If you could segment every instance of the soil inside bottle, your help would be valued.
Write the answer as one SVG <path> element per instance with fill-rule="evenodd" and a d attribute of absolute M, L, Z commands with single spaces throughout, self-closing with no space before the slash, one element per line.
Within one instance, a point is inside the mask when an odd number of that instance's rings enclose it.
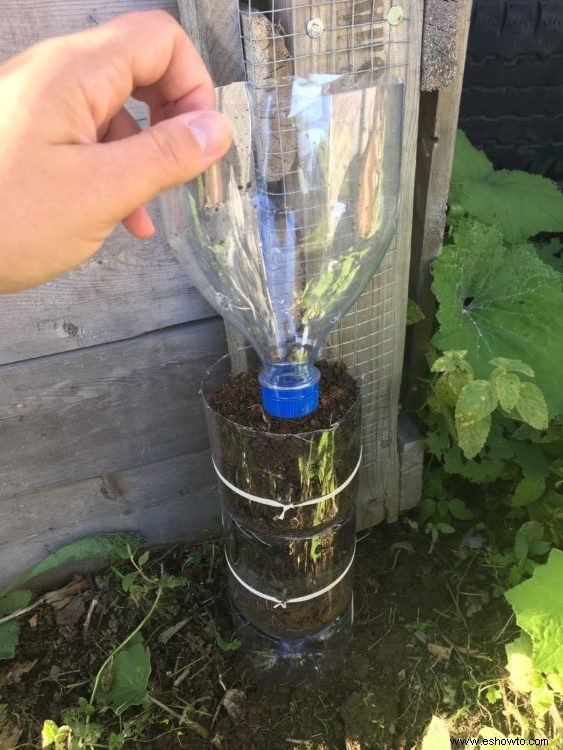
<path fill-rule="evenodd" d="M 250 501 L 225 486 L 223 492 L 226 509 L 238 519 L 258 531 L 269 533 L 295 533 L 315 529 L 345 516 L 354 504 L 358 489 L 358 474 L 354 476 L 347 486 L 336 494 L 330 494 L 346 482 L 353 473 L 359 460 L 361 424 L 361 409 L 358 385 L 341 361 L 321 361 L 316 364 L 321 373 L 319 407 L 311 414 L 299 419 L 279 419 L 266 414 L 262 407 L 257 373 L 243 373 L 228 379 L 209 399 L 210 407 L 224 419 L 216 420 L 222 475 L 237 488 L 258 497 L 276 500 L 281 503 L 300 503 L 329 494 L 329 499 L 280 512 L 278 508 Z"/>
<path fill-rule="evenodd" d="M 286 503 L 321 497 L 341 486 L 355 472 L 360 454 L 361 420 L 358 385 L 341 361 L 321 361 L 316 364 L 321 373 L 319 408 L 301 419 L 277 419 L 262 410 L 257 371 L 229 377 L 208 400 L 210 407 L 223 418 L 216 425 L 223 476 L 235 486 L 259 497 Z M 237 607 L 246 618 L 271 635 L 285 637 L 317 632 L 340 615 L 350 604 L 353 574 L 353 570 L 335 587 L 326 593 L 302 603 L 290 603 L 284 608 L 251 593 L 234 579 L 230 580 L 230 593 Z M 357 494 L 358 478 L 357 473 L 347 487 L 323 502 L 290 509 L 283 513 L 278 509 L 249 500 L 224 487 L 224 511 L 251 530 L 272 535 L 288 534 L 319 533 L 319 539 L 329 538 L 323 528 L 345 518 L 352 508 Z M 282 566 L 277 556 L 264 554 L 264 546 L 257 541 L 254 561 L 250 542 L 245 550 L 245 565 L 249 573 L 237 568 L 241 579 L 261 577 L 271 585 L 279 581 L 278 591 L 285 589 L 288 600 L 298 595 L 291 592 L 287 573 L 300 563 L 297 558 Z M 304 565 L 298 576 L 302 583 L 311 575 L 311 591 L 320 573 L 312 562 L 318 553 L 314 550 L 307 556 L 300 554 Z"/>

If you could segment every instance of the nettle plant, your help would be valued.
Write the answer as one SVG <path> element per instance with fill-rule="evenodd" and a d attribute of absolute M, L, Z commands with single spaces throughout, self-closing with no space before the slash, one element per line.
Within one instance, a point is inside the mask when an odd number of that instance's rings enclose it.
<path fill-rule="evenodd" d="M 433 264 L 433 291 L 437 300 L 436 327 L 429 353 L 430 376 L 427 403 L 421 414 L 430 458 L 419 516 L 434 541 L 440 533 L 452 533 L 455 519 L 470 520 L 475 514 L 471 502 L 475 495 L 486 497 L 489 509 L 494 505 L 505 509 L 505 518 L 513 533 L 513 547 L 491 551 L 493 567 L 506 572 L 505 581 L 512 586 L 533 570 L 532 558 L 540 556 L 563 541 L 563 272 L 563 247 L 558 237 L 550 237 L 544 242 L 528 239 L 541 233 L 563 232 L 563 197 L 554 183 L 540 176 L 495 169 L 483 153 L 473 148 L 463 133 L 458 133 L 449 200 L 448 223 L 443 253 Z M 479 493 L 471 490 L 472 484 L 481 486 Z"/>
<path fill-rule="evenodd" d="M 489 160 L 459 130 L 451 182 L 447 230 L 442 254 L 433 264 L 433 291 L 437 301 L 436 328 L 428 355 L 430 371 L 426 404 L 420 412 L 429 456 L 419 517 L 434 544 L 441 533 L 453 533 L 455 519 L 473 522 L 463 542 L 468 546 L 484 546 L 486 558 L 497 576 L 496 595 L 505 594 L 524 633 L 507 648 L 509 683 L 515 697 L 511 709 L 525 736 L 531 730 L 517 708 L 518 695 L 526 695 L 540 724 L 549 711 L 555 724 L 562 725 L 553 701 L 563 693 L 562 612 L 559 599 L 563 583 L 563 552 L 555 548 L 563 543 L 563 246 L 560 236 L 548 236 L 563 232 L 563 195 L 554 183 L 542 177 L 517 171 L 495 170 Z"/>

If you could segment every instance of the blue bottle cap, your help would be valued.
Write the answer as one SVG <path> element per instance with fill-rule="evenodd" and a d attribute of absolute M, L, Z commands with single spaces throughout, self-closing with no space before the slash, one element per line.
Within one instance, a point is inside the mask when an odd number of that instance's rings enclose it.
<path fill-rule="evenodd" d="M 304 416 L 312 412 L 317 408 L 319 399 L 319 385 L 318 381 L 309 384 L 301 388 L 278 388 L 261 385 L 261 391 L 263 406 L 268 413 L 273 416 L 283 418 L 296 418 Z"/>

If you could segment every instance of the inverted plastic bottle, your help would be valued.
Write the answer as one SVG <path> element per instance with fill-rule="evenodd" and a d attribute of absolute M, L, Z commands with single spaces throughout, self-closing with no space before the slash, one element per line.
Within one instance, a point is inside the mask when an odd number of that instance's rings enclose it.
<path fill-rule="evenodd" d="M 402 134 L 403 83 L 395 77 L 374 82 L 372 73 L 352 76 L 317 75 L 279 80 L 275 86 L 235 84 L 218 90 L 219 107 L 234 118 L 234 144 L 227 156 L 195 180 L 165 193 L 161 200 L 168 239 L 196 286 L 216 310 L 244 335 L 258 353 L 263 365 L 259 378 L 264 409 L 273 416 L 294 418 L 306 415 L 318 407 L 319 373 L 314 364 L 329 332 L 360 294 L 379 266 L 396 228 Z"/>

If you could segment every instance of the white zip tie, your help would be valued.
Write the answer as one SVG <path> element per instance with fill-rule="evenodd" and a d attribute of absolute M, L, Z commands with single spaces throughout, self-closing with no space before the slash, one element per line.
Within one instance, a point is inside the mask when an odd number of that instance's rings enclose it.
<path fill-rule="evenodd" d="M 299 603 L 311 600 L 325 594 L 341 582 L 349 572 L 354 562 L 356 549 L 355 544 L 351 559 L 346 568 L 335 581 L 318 591 L 304 596 L 288 599 L 284 601 L 259 591 L 255 589 L 244 581 L 235 571 L 225 550 L 225 556 L 228 568 L 235 579 L 246 589 L 258 597 L 275 603 L 274 608 L 280 607 L 285 610 L 288 604 Z"/>
<path fill-rule="evenodd" d="M 282 509 L 282 513 L 274 518 L 277 520 L 283 520 L 287 511 L 296 508 L 320 503 L 333 497 L 343 491 L 352 481 L 359 470 L 361 464 L 363 449 L 360 448 L 358 462 L 349 477 L 338 487 L 332 491 L 318 498 L 312 499 L 298 503 L 284 503 L 270 499 L 256 496 L 238 488 L 223 476 L 216 465 L 214 458 L 212 460 L 214 469 L 218 477 L 225 486 L 240 496 L 253 502 Z"/>

